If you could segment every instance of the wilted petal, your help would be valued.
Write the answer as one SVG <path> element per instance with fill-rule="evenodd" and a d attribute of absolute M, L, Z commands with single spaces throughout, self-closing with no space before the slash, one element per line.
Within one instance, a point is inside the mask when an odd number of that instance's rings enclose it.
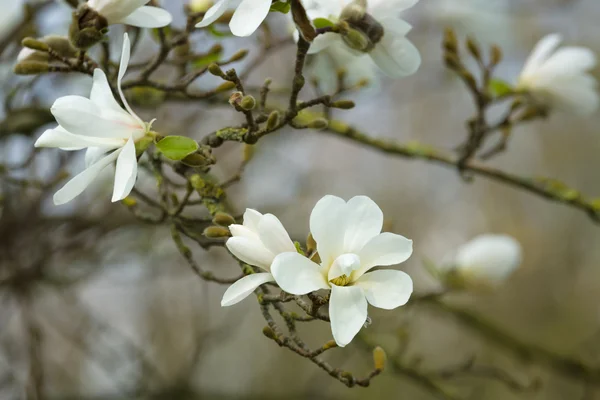
<path fill-rule="evenodd" d="M 199 22 L 196 26 L 198 28 L 209 26 L 211 24 L 221 17 L 225 12 L 229 6 L 232 0 L 218 0 L 204 15 L 203 20 Z"/>
<path fill-rule="evenodd" d="M 320 266 L 312 261 L 296 252 L 282 253 L 276 256 L 271 267 L 271 271 L 278 285 L 286 292 L 297 295 L 303 295 L 321 289 L 325 289 L 329 288 Z"/>
<path fill-rule="evenodd" d="M 343 249 L 344 235 L 346 223 L 345 218 L 346 202 L 339 197 L 328 195 L 319 200 L 313 209 L 310 218 L 310 231 L 317 244 L 318 251 L 322 261 L 323 265 L 330 265 L 338 255 L 343 254 Z"/>
<path fill-rule="evenodd" d="M 137 177 L 137 161 L 135 145 L 133 138 L 130 138 L 122 150 L 117 160 L 112 201 L 114 202 L 122 200 L 129 195 L 135 184 Z"/>
<path fill-rule="evenodd" d="M 54 195 L 53 200 L 56 205 L 61 205 L 69 202 L 84 191 L 100 173 L 103 169 L 116 160 L 120 153 L 120 150 L 117 150 L 100 160 L 77 175 L 68 182 Z"/>
<path fill-rule="evenodd" d="M 401 271 L 393 270 L 379 270 L 374 272 L 366 273 L 357 280 L 354 285 L 363 289 L 367 300 L 373 306 L 384 309 L 394 309 L 407 303 L 413 291 L 413 282 L 409 275 Z"/>
<path fill-rule="evenodd" d="M 273 261 L 274 255 L 268 250 L 264 246 L 260 241 L 250 239 L 246 237 L 232 237 L 227 240 L 226 246 L 233 255 L 240 260 L 250 265 L 256 266 L 264 269 L 268 271 Z"/>
<path fill-rule="evenodd" d="M 343 287 L 332 285 L 329 309 L 329 313 L 331 321 L 332 334 L 338 346 L 343 347 L 350 343 L 363 326 L 367 318 L 367 302 L 365 295 L 360 287 L 354 286 Z"/>
<path fill-rule="evenodd" d="M 349 253 L 358 253 L 368 241 L 380 233 L 383 225 L 383 213 L 376 203 L 367 196 L 356 196 L 347 202 L 346 215 L 346 226 L 344 238 L 344 252 Z"/>
<path fill-rule="evenodd" d="M 257 273 L 255 274 L 247 275 L 234 283 L 225 292 L 221 301 L 221 306 L 225 307 L 236 304 L 241 301 L 254 292 L 256 288 L 265 283 L 274 281 L 273 276 L 269 273 Z"/>
<path fill-rule="evenodd" d="M 400 235 L 384 232 L 374 237 L 360 250 L 359 254 L 361 261 L 361 268 L 354 273 L 353 278 L 356 279 L 375 266 L 385 266 L 398 264 L 407 260 L 412 254 L 413 241 Z"/>
<path fill-rule="evenodd" d="M 244 37 L 249 36 L 256 31 L 256 30 L 268 15 L 271 5 L 271 0 L 242 0 L 242 1 L 234 13 L 229 25 L 232 33 L 237 36 Z"/>
<path fill-rule="evenodd" d="M 149 6 L 144 6 L 134 11 L 119 22 L 133 26 L 144 28 L 157 28 L 169 25 L 172 21 L 172 17 L 170 13 L 162 8 Z"/>
<path fill-rule="evenodd" d="M 285 252 L 295 252 L 296 248 L 289 235 L 277 217 L 271 214 L 266 214 L 261 217 L 258 228 L 258 233 L 261 241 L 273 254 L 277 254 Z"/>

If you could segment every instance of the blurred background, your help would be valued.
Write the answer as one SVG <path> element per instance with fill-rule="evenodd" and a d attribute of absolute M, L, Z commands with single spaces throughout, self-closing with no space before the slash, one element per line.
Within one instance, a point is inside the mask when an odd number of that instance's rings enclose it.
<path fill-rule="evenodd" d="M 248 207 L 277 215 L 295 240 L 306 237 L 310 212 L 317 200 L 328 193 L 346 198 L 365 193 L 380 205 L 393 231 L 415 240 L 415 255 L 400 267 L 413 277 L 418 295 L 440 288 L 423 268 L 423 259 L 439 262 L 457 247 L 480 233 L 507 233 L 518 239 L 524 250 L 523 266 L 500 288 L 494 292 L 453 294 L 450 303 L 486 319 L 520 342 L 551 351 L 550 361 L 520 357 L 516 350 L 457 320 L 452 314 L 410 305 L 389 312 L 369 308 L 373 323 L 363 331 L 370 341 L 383 347 L 406 368 L 389 368 L 367 388 L 348 389 L 305 359 L 275 345 L 260 333 L 265 323 L 253 297 L 231 308 L 219 307 L 225 286 L 203 281 L 192 272 L 174 246 L 167 227 L 143 224 L 121 205 L 110 203 L 111 172 L 106 170 L 106 179 L 66 206 L 55 207 L 44 183 L 59 170 L 79 171 L 84 157 L 67 158 L 54 150 L 39 151 L 27 169 L 9 168 L 28 162 L 34 141 L 44 129 L 27 129 L 27 124 L 8 117 L 7 104 L 14 108 L 49 107 L 61 94 L 89 94 L 90 77 L 48 75 L 33 79 L 12 75 L 20 38 L 27 35 L 67 34 L 71 9 L 59 0 L 44 6 L 18 35 L 14 30 L 26 17 L 18 0 L 1 0 L 0 41 L 3 45 L 0 95 L 5 103 L 0 131 L 0 400 L 17 399 L 363 399 L 384 398 L 423 400 L 442 398 L 506 400 L 519 399 L 600 399 L 600 320 L 600 227 L 583 212 L 477 176 L 471 184 L 463 181 L 455 170 L 428 163 L 389 156 L 324 133 L 288 129 L 262 139 L 240 182 L 227 191 L 229 200 L 236 213 Z M 371 84 L 346 96 L 358 104 L 353 111 L 334 111 L 334 116 L 372 135 L 402 142 L 417 141 L 450 151 L 466 138 L 465 121 L 474 114 L 472 102 L 464 86 L 442 66 L 441 43 L 445 26 L 456 28 L 460 38 L 472 33 L 482 44 L 498 43 L 506 54 L 497 76 L 514 83 L 528 53 L 539 39 L 550 32 L 563 33 L 566 43 L 590 47 L 600 55 L 600 3 L 596 0 L 422 0 L 404 15 L 414 28 L 409 37 L 422 53 L 423 65 L 413 77 L 392 81 L 368 69 L 362 71 Z M 517 175 L 555 178 L 591 197 L 600 197 L 600 115 L 585 118 L 557 113 L 545 120 L 516 128 L 507 151 L 486 163 Z M 221 127 L 238 123 L 240 116 L 229 107 L 198 102 L 137 103 L 133 106 L 143 115 L 157 118 L 156 131 L 200 138 Z M 293 43 L 280 47 L 247 77 L 246 86 L 257 87 L 269 76 L 275 88 L 290 88 L 295 50 Z M 370 348 L 355 342 L 325 354 L 331 364 L 364 376 L 372 369 Z M 235 277 L 240 267 L 221 247 L 193 251 L 198 264 L 220 276 Z M 224 180 L 235 174 L 243 156 L 239 144 L 228 144 L 214 151 L 218 161 L 213 173 Z M 327 323 L 303 324 L 300 333 L 313 346 L 331 339 Z M 242 48 L 259 51 L 256 35 L 248 39 L 222 38 L 226 55 Z M 147 34 L 131 62 L 147 61 L 158 47 Z M 287 17 L 277 14 L 267 20 L 275 36 L 283 38 L 289 31 Z M 176 25 L 183 26 L 183 0 L 161 1 L 176 17 Z M 588 371 L 558 367 L 552 359 L 576 359 L 590 367 Z M 495 369 L 495 374 L 460 372 L 463 365 L 472 361 Z M 431 390 L 410 371 L 417 371 L 443 387 L 449 396 Z M 110 33 L 114 56 L 119 53 L 123 26 L 114 26 Z M 194 37 L 194 47 L 206 50 L 216 39 L 202 33 Z M 153 191 L 152 179 L 142 176 L 138 187 Z M 40 112 L 39 117 L 47 128 L 54 124 L 52 117 Z M 197 82 L 199 88 L 215 86 L 211 76 Z M 315 94 L 308 88 L 301 97 L 310 98 Z"/>

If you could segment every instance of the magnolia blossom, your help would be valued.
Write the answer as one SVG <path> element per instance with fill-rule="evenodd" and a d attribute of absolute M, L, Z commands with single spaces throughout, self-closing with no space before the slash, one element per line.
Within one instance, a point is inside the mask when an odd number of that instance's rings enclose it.
<path fill-rule="evenodd" d="M 507 235 L 489 234 L 485 234 L 476 237 L 459 248 L 450 264 L 448 271 L 451 271 L 455 279 L 460 280 L 464 285 L 473 286 L 491 287 L 500 285 L 518 268 L 521 263 L 522 257 L 522 252 L 520 244 L 512 237 Z"/>
<path fill-rule="evenodd" d="M 412 241 L 402 236 L 391 233 L 380 233 L 383 225 L 383 212 L 369 197 L 357 196 L 346 202 L 342 199 L 334 196 L 325 196 L 316 205 L 311 214 L 310 221 L 310 230 L 317 243 L 317 249 L 321 262 L 318 264 L 296 252 L 286 252 L 275 257 L 271 269 L 277 284 L 286 292 L 297 295 L 303 295 L 321 289 L 330 289 L 329 312 L 333 336 L 338 346 L 345 346 L 353 339 L 367 320 L 367 303 L 382 309 L 392 309 L 406 304 L 413 290 L 412 280 L 406 273 L 396 270 L 380 270 L 369 272 L 373 267 L 398 264 L 408 259 L 412 253 Z"/>
<path fill-rule="evenodd" d="M 254 33 L 267 16 L 271 7 L 272 0 L 218 0 L 205 14 L 203 20 L 195 26 L 198 27 L 207 27 L 218 19 L 231 7 L 236 6 L 235 10 L 229 24 L 231 31 L 234 35 L 242 37 L 249 36 Z"/>
<path fill-rule="evenodd" d="M 353 35 L 342 35 L 334 33 L 328 33 L 318 36 L 312 44 L 309 53 L 317 53 L 330 46 L 341 46 L 345 43 L 358 54 L 368 54 L 381 70 L 390 77 L 397 78 L 407 76 L 416 72 L 420 65 L 421 59 L 418 49 L 404 36 L 412 29 L 411 25 L 398 17 L 399 13 L 413 6 L 419 0 L 371 0 L 367 2 L 358 0 L 342 0 L 336 1 L 306 0 L 304 4 L 308 15 L 311 19 L 323 18 L 335 23 L 342 21 L 347 22 L 353 31 Z M 367 3 L 366 8 L 363 3 Z"/>
<path fill-rule="evenodd" d="M 566 47 L 557 49 L 563 39 L 557 34 L 552 34 L 545 37 L 538 43 L 529 57 L 519 78 L 517 89 L 529 92 L 538 101 L 545 105 L 585 115 L 593 113 L 599 106 L 599 97 L 597 91 L 597 82 L 589 72 L 596 66 L 596 58 L 593 52 L 589 49 L 581 47 Z"/>
<path fill-rule="evenodd" d="M 125 24 L 145 28 L 154 28 L 163 27 L 170 24 L 172 20 L 171 14 L 167 11 L 161 8 L 149 6 L 144 6 L 151 0 L 89 0 L 86 5 L 100 14 L 107 20 L 109 25 L 118 24 Z"/>
<path fill-rule="evenodd" d="M 256 288 L 265 283 L 274 281 L 273 275 L 269 271 L 274 258 L 280 253 L 297 251 L 295 246 L 279 219 L 270 213 L 264 215 L 253 209 L 246 209 L 243 218 L 243 225 L 234 224 L 229 226 L 232 237 L 226 241 L 226 246 L 232 254 L 240 260 L 250 265 L 258 267 L 267 272 L 251 274 L 242 278 L 229 287 L 222 298 L 221 305 L 228 306 L 236 304 L 252 293 Z"/>
<path fill-rule="evenodd" d="M 149 133 L 152 123 L 145 123 L 134 112 L 128 104 L 121 88 L 122 79 L 126 72 L 130 56 L 130 41 L 125 33 L 120 67 L 118 77 L 118 91 L 126 110 L 122 109 L 114 98 L 105 73 L 99 69 L 94 70 L 93 85 L 89 99 L 81 96 L 67 96 L 57 99 L 50 110 L 59 124 L 57 128 L 48 130 L 36 141 L 35 146 L 58 148 L 68 151 L 78 150 L 86 148 L 86 169 L 72 179 L 54 195 L 54 203 L 58 205 L 67 203 L 80 194 L 100 173 L 104 168 L 116 161 L 116 169 L 112 202 L 122 200 L 131 192 L 137 177 L 137 161 L 135 144 Z"/>

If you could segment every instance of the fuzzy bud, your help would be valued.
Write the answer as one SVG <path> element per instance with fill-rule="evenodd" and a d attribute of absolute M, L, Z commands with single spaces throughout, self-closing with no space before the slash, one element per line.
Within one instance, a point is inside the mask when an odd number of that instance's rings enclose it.
<path fill-rule="evenodd" d="M 265 326 L 262 331 L 265 336 L 270 339 L 277 341 L 278 339 L 277 335 L 276 334 L 273 330 L 273 329 L 268 326 Z"/>
<path fill-rule="evenodd" d="M 256 106 L 256 101 L 254 97 L 250 95 L 245 95 L 241 100 L 240 104 L 241 108 L 247 111 L 253 110 Z"/>
<path fill-rule="evenodd" d="M 231 234 L 228 228 L 219 226 L 210 226 L 205 229 L 203 233 L 204 237 L 215 239 L 226 238 L 231 236 Z"/>
<path fill-rule="evenodd" d="M 248 50 L 244 49 L 237 51 L 229 60 L 231 62 L 239 61 L 245 58 L 248 54 Z"/>
<path fill-rule="evenodd" d="M 330 104 L 330 107 L 335 108 L 347 110 L 353 109 L 355 107 L 355 103 L 353 101 L 349 100 L 340 100 L 334 102 Z"/>
<path fill-rule="evenodd" d="M 215 92 L 218 93 L 229 91 L 235 88 L 236 87 L 235 83 L 228 81 L 226 82 L 224 82 L 215 89 Z"/>
<path fill-rule="evenodd" d="M 481 52 L 480 47 L 473 37 L 468 37 L 466 41 L 467 48 L 473 57 L 477 60 L 482 60 L 482 56 Z"/>
<path fill-rule="evenodd" d="M 242 100 L 244 97 L 242 92 L 238 91 L 231 93 L 229 100 L 229 104 L 235 107 L 240 107 L 241 105 Z"/>
<path fill-rule="evenodd" d="M 445 52 L 453 54 L 458 54 L 458 41 L 455 33 L 453 29 L 447 28 L 445 31 L 443 46 Z"/>
<path fill-rule="evenodd" d="M 329 122 L 326 119 L 322 118 L 317 118 L 308 123 L 308 128 L 317 130 L 321 130 L 325 129 L 329 126 Z"/>
<path fill-rule="evenodd" d="M 491 48 L 491 64 L 494 66 L 498 65 L 502 60 L 503 56 L 502 50 L 499 46 L 495 45 L 494 44 Z"/>
<path fill-rule="evenodd" d="M 35 75 L 50 72 L 50 66 L 48 63 L 31 61 L 26 61 L 16 64 L 14 68 L 14 73 L 18 75 Z"/>
<path fill-rule="evenodd" d="M 74 46 L 79 49 L 86 50 L 101 41 L 108 30 L 108 21 L 96 11 L 86 5 L 83 5 L 73 12 L 71 25 L 69 31 L 69 39 Z"/>
<path fill-rule="evenodd" d="M 228 226 L 236 223 L 235 219 L 229 214 L 228 214 L 224 212 L 217 212 L 213 218 L 212 222 L 217 225 L 224 226 Z"/>
<path fill-rule="evenodd" d="M 386 368 L 385 367 L 387 359 L 387 356 L 385 352 L 381 347 L 377 346 L 373 351 L 373 358 L 375 370 L 382 371 Z"/>
<path fill-rule="evenodd" d="M 271 112 L 267 120 L 267 130 L 271 131 L 272 130 L 276 128 L 280 123 L 281 117 L 280 112 L 276 110 Z"/>
<path fill-rule="evenodd" d="M 24 47 L 34 50 L 43 52 L 47 52 L 49 50 L 49 46 L 47 44 L 40 40 L 29 37 L 25 37 L 21 42 Z"/>
<path fill-rule="evenodd" d="M 208 67 L 208 71 L 213 75 L 219 77 L 224 77 L 225 75 L 222 69 L 215 63 L 211 63 Z"/>

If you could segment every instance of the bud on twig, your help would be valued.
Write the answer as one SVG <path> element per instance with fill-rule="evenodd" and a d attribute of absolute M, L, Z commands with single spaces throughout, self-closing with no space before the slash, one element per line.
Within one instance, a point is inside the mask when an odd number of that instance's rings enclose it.
<path fill-rule="evenodd" d="M 482 56 L 480 48 L 474 38 L 470 37 L 468 37 L 466 41 L 467 48 L 471 54 L 476 60 L 480 61 L 482 60 Z"/>
<path fill-rule="evenodd" d="M 248 54 L 248 50 L 244 49 L 242 49 L 235 53 L 229 60 L 231 62 L 233 62 L 241 60 L 247 56 Z"/>
<path fill-rule="evenodd" d="M 329 124 L 329 123 L 326 119 L 322 118 L 317 118 L 308 123 L 308 128 L 318 130 L 322 130 L 327 128 Z"/>
<path fill-rule="evenodd" d="M 500 47 L 494 44 L 491 48 L 491 65 L 494 66 L 498 65 L 502 60 L 503 56 L 503 55 L 502 51 Z"/>
<path fill-rule="evenodd" d="M 265 326 L 262 331 L 264 335 L 270 339 L 277 341 L 278 339 L 277 335 L 276 334 L 273 330 L 273 329 L 268 326 Z"/>
<path fill-rule="evenodd" d="M 14 66 L 14 73 L 18 75 L 35 75 L 50 72 L 50 65 L 47 63 L 39 62 L 35 62 L 31 61 L 29 62 L 25 61 L 27 62 L 22 62 Z"/>
<path fill-rule="evenodd" d="M 451 28 L 447 28 L 445 31 L 443 46 L 446 53 L 448 53 L 456 55 L 458 54 L 458 41 L 455 32 Z"/>
<path fill-rule="evenodd" d="M 46 52 L 49 50 L 49 46 L 45 43 L 39 40 L 30 37 L 26 37 L 21 42 L 23 46 L 33 50 L 41 51 L 42 52 Z"/>
<path fill-rule="evenodd" d="M 271 112 L 267 120 L 267 130 L 272 130 L 276 128 L 279 125 L 281 117 L 280 112 L 276 110 L 272 112 Z"/>
<path fill-rule="evenodd" d="M 330 104 L 330 107 L 335 108 L 347 110 L 352 109 L 355 107 L 355 103 L 353 101 L 349 100 L 340 100 L 334 102 Z"/>
<path fill-rule="evenodd" d="M 315 29 L 312 24 L 301 1 L 302 0 L 291 0 L 291 11 L 293 19 L 301 35 L 306 41 L 311 42 L 315 39 L 317 35 Z"/>
<path fill-rule="evenodd" d="M 235 88 L 236 87 L 235 83 L 228 81 L 226 82 L 224 82 L 215 89 L 215 92 L 218 93 L 229 91 Z"/>
<path fill-rule="evenodd" d="M 377 346 L 373 351 L 373 358 L 375 370 L 382 371 L 385 369 L 387 358 L 385 351 L 379 346 Z"/>
<path fill-rule="evenodd" d="M 222 226 L 228 226 L 236 223 L 235 219 L 231 216 L 231 215 L 224 212 L 217 212 L 214 217 L 212 221 L 214 224 Z"/>
<path fill-rule="evenodd" d="M 203 235 L 208 238 L 212 238 L 217 239 L 222 238 L 226 238 L 231 236 L 230 230 L 226 228 L 221 226 L 211 226 L 209 227 L 208 227 L 204 230 Z"/>
<path fill-rule="evenodd" d="M 208 70 L 211 74 L 221 78 L 225 77 L 225 75 L 222 69 L 216 63 L 212 63 L 208 66 Z"/>
<path fill-rule="evenodd" d="M 253 110 L 254 109 L 256 105 L 256 101 L 254 97 L 250 95 L 245 95 L 241 100 L 240 104 L 241 108 L 247 111 Z"/>

